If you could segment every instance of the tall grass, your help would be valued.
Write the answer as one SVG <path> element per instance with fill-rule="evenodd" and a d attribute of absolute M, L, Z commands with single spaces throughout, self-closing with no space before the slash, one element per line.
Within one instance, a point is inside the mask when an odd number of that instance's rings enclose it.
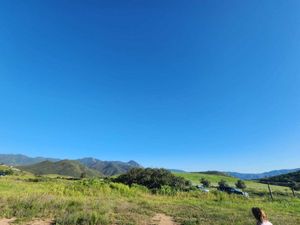
<path fill-rule="evenodd" d="M 122 184 L 96 179 L 88 179 L 73 181 L 62 179 L 50 178 L 33 181 L 34 177 L 14 176 L 0 177 L 0 216 L 9 218 L 14 217 L 18 218 L 18 222 L 29 221 L 35 218 L 52 218 L 57 224 L 64 225 L 78 224 L 91 225 L 116 225 L 135 224 L 137 225 L 150 224 L 151 218 L 157 212 L 165 213 L 172 216 L 180 223 L 186 225 L 210 224 L 219 225 L 232 224 L 237 225 L 241 224 L 246 225 L 255 224 L 250 213 L 250 208 L 254 206 L 263 207 L 269 214 L 275 225 L 278 224 L 293 225 L 300 224 L 300 200 L 289 197 L 283 197 L 274 201 L 270 201 L 269 197 L 256 197 L 248 199 L 238 196 L 230 195 L 216 191 L 211 191 L 211 193 L 204 193 L 199 191 L 183 192 L 173 192 L 167 188 L 163 189 L 155 194 L 151 193 L 144 187 L 137 185 L 130 187 Z"/>

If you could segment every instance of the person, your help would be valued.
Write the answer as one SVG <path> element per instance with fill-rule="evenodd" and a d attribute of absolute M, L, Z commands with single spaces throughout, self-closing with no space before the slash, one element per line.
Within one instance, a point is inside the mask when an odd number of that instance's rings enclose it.
<path fill-rule="evenodd" d="M 266 214 L 262 209 L 255 207 L 253 208 L 252 209 L 252 213 L 257 221 L 257 225 L 272 225 L 272 223 L 270 221 L 269 222 Z"/>

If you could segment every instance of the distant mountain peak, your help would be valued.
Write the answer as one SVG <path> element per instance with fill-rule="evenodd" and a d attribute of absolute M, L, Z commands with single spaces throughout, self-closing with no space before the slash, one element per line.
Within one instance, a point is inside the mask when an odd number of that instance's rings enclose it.
<path fill-rule="evenodd" d="M 133 166 L 136 167 L 141 167 L 141 165 L 135 161 L 133 160 L 131 160 L 127 162 L 128 164 Z"/>

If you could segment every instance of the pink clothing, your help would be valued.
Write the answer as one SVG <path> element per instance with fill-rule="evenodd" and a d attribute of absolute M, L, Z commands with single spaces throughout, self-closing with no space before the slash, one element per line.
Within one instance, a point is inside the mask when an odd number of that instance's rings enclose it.
<path fill-rule="evenodd" d="M 272 225 L 272 223 L 268 221 L 264 221 L 263 223 L 259 223 L 258 225 Z"/>

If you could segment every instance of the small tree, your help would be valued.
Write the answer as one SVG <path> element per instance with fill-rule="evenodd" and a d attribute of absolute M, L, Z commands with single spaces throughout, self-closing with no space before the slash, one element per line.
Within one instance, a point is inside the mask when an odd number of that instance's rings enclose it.
<path fill-rule="evenodd" d="M 81 180 L 82 179 L 87 177 L 87 173 L 86 172 L 82 172 L 80 176 Z"/>
<path fill-rule="evenodd" d="M 226 181 L 222 179 L 222 180 L 218 182 L 219 188 L 219 189 L 223 189 L 229 187 L 229 186 Z"/>
<path fill-rule="evenodd" d="M 202 187 L 206 187 L 206 188 L 210 187 L 211 182 L 205 178 L 201 178 L 200 181 L 200 183 L 204 186 Z"/>
<path fill-rule="evenodd" d="M 242 180 L 238 180 L 235 184 L 237 188 L 241 189 L 243 189 L 241 190 L 246 189 L 247 186 L 246 185 L 244 181 Z"/>

